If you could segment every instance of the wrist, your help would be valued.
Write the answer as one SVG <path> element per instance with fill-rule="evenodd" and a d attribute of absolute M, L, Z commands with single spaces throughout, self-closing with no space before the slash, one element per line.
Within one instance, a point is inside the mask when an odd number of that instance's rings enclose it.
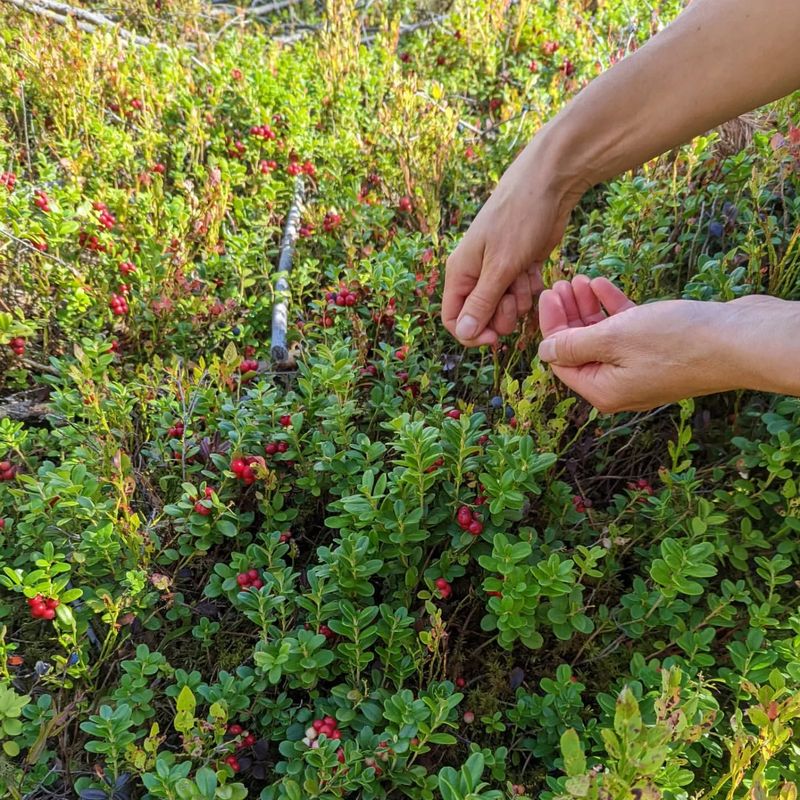
<path fill-rule="evenodd" d="M 718 340 L 725 360 L 736 379 L 734 388 L 800 396 L 800 303 L 762 295 L 752 295 L 723 304 L 725 321 L 720 328 Z"/>

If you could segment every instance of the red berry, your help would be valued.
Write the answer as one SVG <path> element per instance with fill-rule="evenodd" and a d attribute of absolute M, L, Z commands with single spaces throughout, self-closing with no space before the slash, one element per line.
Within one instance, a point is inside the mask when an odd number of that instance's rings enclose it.
<path fill-rule="evenodd" d="M 230 469 L 237 475 L 240 477 L 246 466 L 245 462 L 240 458 L 234 458 L 231 462 Z"/>
<path fill-rule="evenodd" d="M 241 734 L 243 730 L 241 725 L 234 723 L 228 725 L 227 732 L 233 736 L 237 736 Z"/>
<path fill-rule="evenodd" d="M 198 514 L 203 516 L 207 516 L 211 514 L 211 509 L 205 506 L 202 501 L 197 501 L 194 506 L 194 511 Z"/>
<path fill-rule="evenodd" d="M 242 747 L 251 747 L 255 744 L 257 740 L 255 735 L 249 732 L 242 741 Z"/>
<path fill-rule="evenodd" d="M 284 453 L 288 451 L 288 444 L 285 442 L 279 442 L 277 445 L 277 451 L 280 453 Z"/>
<path fill-rule="evenodd" d="M 4 529 L 6 523 L 4 518 L 0 517 L 0 530 Z"/>
<path fill-rule="evenodd" d="M 206 487 L 205 488 L 204 493 L 206 498 L 212 498 L 213 494 L 215 493 L 215 489 L 212 487 L 208 486 Z"/>
<path fill-rule="evenodd" d="M 255 578 L 257 579 L 252 580 L 250 586 L 250 588 L 255 588 L 253 589 L 259 590 L 263 587 L 264 583 L 263 582 L 260 578 Z"/>
<path fill-rule="evenodd" d="M 337 751 L 337 759 L 342 765 L 345 761 L 345 757 L 344 750 L 340 747 Z"/>
<path fill-rule="evenodd" d="M 240 587 L 247 587 L 250 583 L 250 579 L 247 573 L 238 573 L 236 580 Z"/>
<path fill-rule="evenodd" d="M 47 620 L 53 620 L 56 615 L 55 609 L 45 607 L 41 615 L 41 617 Z"/>
<path fill-rule="evenodd" d="M 470 534 L 474 536 L 478 536 L 482 534 L 483 530 L 483 525 L 480 521 L 476 519 L 469 525 L 468 530 Z"/>
<path fill-rule="evenodd" d="M 457 409 L 453 409 L 447 412 L 446 416 L 452 419 L 456 420 L 460 419 L 461 415 L 461 411 Z"/>
<path fill-rule="evenodd" d="M 400 200 L 398 206 L 399 210 L 404 213 L 409 213 L 412 209 L 412 203 L 411 199 L 407 196 L 403 196 Z"/>
<path fill-rule="evenodd" d="M 279 422 L 281 426 L 286 427 L 290 427 L 292 423 L 291 416 L 287 414 L 280 416 Z"/>
<path fill-rule="evenodd" d="M 462 506 L 458 509 L 457 516 L 457 521 L 460 527 L 467 529 L 473 521 L 473 517 L 471 509 L 466 506 Z"/>
<path fill-rule="evenodd" d="M 460 688 L 464 688 L 466 686 L 466 682 L 464 678 L 462 677 L 458 677 L 455 679 L 455 683 L 456 687 Z"/>
<path fill-rule="evenodd" d="M 46 607 L 43 602 L 35 602 L 30 605 L 31 615 L 36 618 L 40 618 L 43 617 Z"/>
<path fill-rule="evenodd" d="M 239 772 L 240 768 L 239 762 L 235 756 L 231 755 L 225 758 L 225 762 L 233 771 L 235 773 Z"/>
<path fill-rule="evenodd" d="M 470 711 L 466 711 L 463 715 L 463 721 L 467 724 L 471 724 L 474 722 L 475 716 L 474 712 Z"/>
<path fill-rule="evenodd" d="M 322 624 L 319 628 L 319 632 L 327 638 L 325 639 L 331 639 L 335 637 L 334 632 L 326 625 Z"/>
<path fill-rule="evenodd" d="M 254 568 L 250 568 L 247 572 L 248 577 L 251 581 L 256 579 L 259 578 L 259 571 Z"/>
<path fill-rule="evenodd" d="M 44 601 L 47 608 L 54 609 L 60 605 L 60 601 L 56 598 L 48 598 Z"/>
<path fill-rule="evenodd" d="M 321 719 L 315 719 L 312 723 L 312 727 L 318 732 L 320 731 L 324 724 L 324 721 Z"/>

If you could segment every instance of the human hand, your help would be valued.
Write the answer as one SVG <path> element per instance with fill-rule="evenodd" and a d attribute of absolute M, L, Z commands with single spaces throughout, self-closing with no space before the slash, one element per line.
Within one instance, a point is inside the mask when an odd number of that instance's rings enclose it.
<path fill-rule="evenodd" d="M 581 193 L 559 189 L 557 181 L 549 177 L 554 156 L 545 156 L 546 145 L 542 136 L 533 141 L 507 171 L 447 262 L 442 309 L 443 325 L 465 346 L 495 344 L 500 336 L 512 333 L 519 319 L 526 316 L 543 287 L 540 272 L 542 263 L 562 238 L 571 210 Z"/>
<path fill-rule="evenodd" d="M 539 316 L 543 339 L 539 349 L 540 358 L 551 364 L 554 372 L 561 380 L 602 412 L 649 409 L 686 398 L 744 387 L 742 372 L 748 373 L 732 344 L 738 337 L 745 351 L 747 334 L 739 329 L 740 311 L 760 300 L 772 301 L 772 298 L 747 298 L 748 302 L 721 303 L 674 300 L 637 306 L 607 279 L 578 276 L 571 282 L 560 281 L 540 296 Z"/>

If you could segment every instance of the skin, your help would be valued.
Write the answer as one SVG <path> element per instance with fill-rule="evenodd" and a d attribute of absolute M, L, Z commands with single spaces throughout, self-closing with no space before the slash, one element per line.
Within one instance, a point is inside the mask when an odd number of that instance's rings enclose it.
<path fill-rule="evenodd" d="M 541 129 L 507 171 L 447 262 L 442 310 L 443 325 L 466 347 L 493 344 L 514 330 L 520 318 L 528 315 L 542 289 L 541 265 L 561 240 L 572 209 L 587 189 L 687 141 L 733 117 L 781 97 L 800 86 L 800 49 L 796 45 L 800 24 L 800 3 L 790 0 L 694 0 L 678 18 L 635 53 L 602 74 Z M 596 369 L 575 373 L 573 363 L 556 370 L 565 382 L 588 399 L 601 398 L 607 408 L 647 408 L 682 397 L 730 388 L 754 388 L 800 394 L 795 372 L 798 353 L 797 305 L 768 298 L 747 298 L 727 304 L 655 303 L 639 307 L 634 314 L 609 313 L 590 325 L 586 336 L 604 336 L 604 326 L 612 324 L 616 346 L 634 352 L 638 336 L 662 337 L 667 329 L 670 339 L 656 348 L 667 352 L 658 373 L 671 375 L 662 392 L 654 391 L 649 398 L 620 396 L 647 381 L 644 358 L 628 365 L 629 382 L 598 383 L 609 373 Z M 739 331 L 730 341 L 721 334 L 737 321 L 759 331 L 771 327 L 770 349 L 783 353 L 784 359 L 764 358 Z M 563 329 L 545 324 L 549 314 L 561 320 L 557 298 L 572 309 L 568 289 L 558 285 L 543 296 L 539 310 L 546 338 Z M 678 355 L 675 325 L 689 328 L 701 339 L 689 341 L 693 362 L 705 385 Z M 576 304 L 587 287 L 572 283 L 572 298 Z M 651 361 L 657 359 L 653 338 L 643 341 Z M 600 363 L 618 354 L 593 352 Z M 784 329 L 774 324 L 775 313 L 787 321 Z M 554 351 L 546 341 L 541 354 L 546 358 Z M 725 364 L 738 365 L 732 375 Z"/>

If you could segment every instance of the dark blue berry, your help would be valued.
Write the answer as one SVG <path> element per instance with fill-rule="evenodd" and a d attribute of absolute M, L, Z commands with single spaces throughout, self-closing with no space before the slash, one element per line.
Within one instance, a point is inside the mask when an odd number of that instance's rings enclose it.
<path fill-rule="evenodd" d="M 495 409 L 499 409 L 503 407 L 503 400 L 501 396 L 493 396 L 490 401 L 490 406 Z"/>
<path fill-rule="evenodd" d="M 724 236 L 724 227 L 722 223 L 714 219 L 709 225 L 708 231 L 710 236 L 713 238 L 720 239 Z"/>

